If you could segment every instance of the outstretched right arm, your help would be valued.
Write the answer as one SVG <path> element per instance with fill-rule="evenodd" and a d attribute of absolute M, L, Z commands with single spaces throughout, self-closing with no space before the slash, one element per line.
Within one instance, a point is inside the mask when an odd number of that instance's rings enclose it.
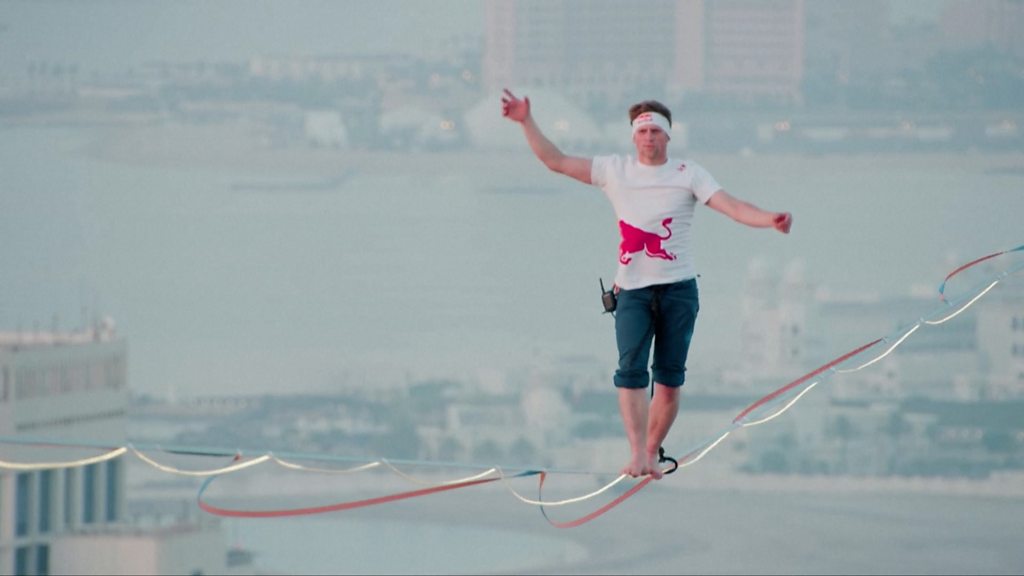
<path fill-rule="evenodd" d="M 566 155 L 544 135 L 531 115 L 529 97 L 520 99 L 513 95 L 509 90 L 505 89 L 502 99 L 502 112 L 505 117 L 519 123 L 522 127 L 528 143 L 535 155 L 551 170 L 566 175 L 586 184 L 591 184 L 591 173 L 592 159 Z"/>

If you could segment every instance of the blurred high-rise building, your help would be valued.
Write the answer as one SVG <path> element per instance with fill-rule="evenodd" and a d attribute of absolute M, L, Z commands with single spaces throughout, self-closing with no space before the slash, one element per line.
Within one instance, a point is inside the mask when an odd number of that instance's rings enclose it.
<path fill-rule="evenodd" d="M 702 2 L 705 22 L 703 90 L 713 95 L 743 100 L 764 98 L 791 102 L 800 100 L 804 60 L 804 0 L 717 0 L 713 2 Z"/>
<path fill-rule="evenodd" d="M 941 21 L 944 48 L 952 50 L 963 50 L 988 48 L 1003 54 L 1011 55 L 1017 58 L 1024 58 L 1024 2 L 1017 0 L 951 0 L 942 14 Z"/>
<path fill-rule="evenodd" d="M 585 101 L 599 99 L 612 102 L 658 94 L 702 93 L 734 100 L 772 99 L 798 102 L 803 74 L 804 40 L 804 0 L 678 0 L 655 0 L 641 4 L 604 0 L 489 0 L 485 14 L 485 47 L 483 71 L 485 89 L 494 92 L 506 87 L 527 86 L 551 89 Z"/>
<path fill-rule="evenodd" d="M 601 97 L 617 100 L 642 88 L 660 90 L 674 68 L 676 1 L 656 0 L 637 5 L 611 0 L 580 1 L 576 0 L 489 0 L 485 13 L 485 48 L 483 68 L 484 84 L 489 91 L 496 91 L 506 87 L 528 86 L 553 90 L 576 98 Z"/>
<path fill-rule="evenodd" d="M 888 10 L 889 0 L 817 0 L 806 3 L 805 26 L 805 56 L 804 95 L 809 104 L 841 102 L 842 97 L 848 89 L 874 82 L 892 72 L 894 68 L 908 65 L 907 55 L 904 50 L 899 54 L 892 54 Z"/>

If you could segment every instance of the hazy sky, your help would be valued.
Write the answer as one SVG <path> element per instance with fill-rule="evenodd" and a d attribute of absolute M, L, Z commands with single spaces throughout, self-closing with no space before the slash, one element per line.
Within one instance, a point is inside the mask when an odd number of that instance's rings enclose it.
<path fill-rule="evenodd" d="M 939 16 L 946 2 L 945 0 L 890 0 L 891 4 L 890 15 L 893 22 L 900 23 L 911 21 L 927 22 L 936 20 Z"/>
<path fill-rule="evenodd" d="M 80 62 L 83 70 L 118 69 L 152 60 L 190 61 L 203 60 L 243 61 L 256 54 L 311 54 L 413 52 L 431 48 L 436 42 L 455 36 L 480 33 L 484 3 L 472 0 L 433 0 L 425 3 L 405 0 L 291 1 L 250 2 L 234 0 L 216 1 L 144 2 L 124 0 L 118 1 L 48 2 L 2 2 L 0 8 L 0 61 L 6 72 L 23 70 L 28 60 Z"/>
<path fill-rule="evenodd" d="M 121 71 L 151 60 L 242 62 L 255 54 L 329 54 L 346 53 L 423 52 L 450 38 L 463 35 L 482 36 L 484 0 L 432 0 L 428 2 L 408 0 L 285 0 L 258 2 L 236 0 L 155 2 L 131 0 L 86 0 L 74 2 L 40 1 L 0 1 L 0 74 L 22 73 L 30 61 L 77 63 L 85 76 L 95 71 Z M 891 0 L 893 21 L 934 20 L 944 3 L 940 0 Z"/>

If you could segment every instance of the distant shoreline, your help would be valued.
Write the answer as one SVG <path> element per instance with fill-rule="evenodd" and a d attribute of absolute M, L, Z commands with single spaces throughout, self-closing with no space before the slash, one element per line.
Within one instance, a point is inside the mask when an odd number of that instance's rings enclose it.
<path fill-rule="evenodd" d="M 88 157 L 106 162 L 249 172 L 267 177 L 301 174 L 330 179 L 343 174 L 420 174 L 431 177 L 451 175 L 454 167 L 474 164 L 485 165 L 496 181 L 521 179 L 525 176 L 546 175 L 546 169 L 538 163 L 526 147 L 512 151 L 492 149 L 412 150 L 378 150 L 347 148 L 321 148 L 296 144 L 278 147 L 272 144 L 264 126 L 242 122 L 204 125 L 160 122 L 151 118 L 137 117 L 86 124 L 80 121 L 53 119 L 44 121 L 7 123 L 13 127 L 46 127 L 95 128 L 98 136 L 79 151 Z M 969 160 L 986 172 L 1014 177 L 1024 175 L 1024 150 L 972 151 L 925 151 L 826 153 L 821 154 L 793 151 L 703 152 L 695 150 L 673 150 L 673 154 L 684 157 L 699 157 L 705 162 L 739 158 L 755 162 L 759 159 L 782 160 L 789 162 L 820 162 L 838 158 L 853 162 L 927 164 L 940 160 L 952 167 Z M 608 149 L 607 153 L 628 151 L 628 141 L 621 150 Z"/>

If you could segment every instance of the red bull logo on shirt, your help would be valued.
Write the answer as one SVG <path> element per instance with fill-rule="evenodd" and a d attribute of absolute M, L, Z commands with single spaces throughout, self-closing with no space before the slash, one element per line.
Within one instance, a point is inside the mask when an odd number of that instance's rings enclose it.
<path fill-rule="evenodd" d="M 668 233 L 664 236 L 660 236 L 653 232 L 649 232 L 633 226 L 622 220 L 619 221 L 621 237 L 619 262 L 624 265 L 628 265 L 633 260 L 631 255 L 642 251 L 649 257 L 667 260 L 675 260 L 676 256 L 663 247 L 662 242 L 672 237 L 672 231 L 669 226 L 673 218 L 667 218 L 662 221 L 662 225 Z"/>

